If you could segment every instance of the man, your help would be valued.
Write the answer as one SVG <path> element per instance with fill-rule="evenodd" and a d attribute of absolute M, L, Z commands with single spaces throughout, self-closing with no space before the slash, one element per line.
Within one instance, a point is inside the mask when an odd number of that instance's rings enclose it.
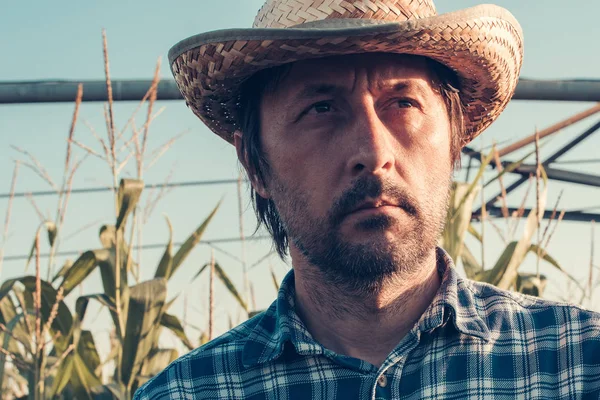
<path fill-rule="evenodd" d="M 269 231 L 281 256 L 289 252 L 294 270 L 285 277 L 277 301 L 265 312 L 171 364 L 136 393 L 136 399 L 402 399 L 475 398 L 596 399 L 600 397 L 600 315 L 579 308 L 515 294 L 459 277 L 446 253 L 436 245 L 444 224 L 453 169 L 459 159 L 460 148 L 482 132 L 503 110 L 516 88 L 522 57 L 522 36 L 519 24 L 506 10 L 488 5 L 439 16 L 429 0 L 268 0 L 260 11 L 252 29 L 219 31 L 185 39 L 169 52 L 173 73 L 189 107 L 210 129 L 234 145 L 252 184 L 254 205 L 259 220 Z"/>

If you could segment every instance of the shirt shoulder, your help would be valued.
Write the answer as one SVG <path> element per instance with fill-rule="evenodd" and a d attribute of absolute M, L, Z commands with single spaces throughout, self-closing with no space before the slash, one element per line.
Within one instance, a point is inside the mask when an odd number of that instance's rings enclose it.
<path fill-rule="evenodd" d="M 226 365 L 234 370 L 242 369 L 242 354 L 248 339 L 262 321 L 267 313 L 263 312 L 246 321 L 222 335 L 175 360 L 162 371 L 148 381 L 137 390 L 134 396 L 133 400 L 151 400 L 169 398 L 189 398 L 185 396 L 191 393 L 190 390 L 197 390 L 205 384 L 210 385 L 216 384 L 215 378 L 218 377 L 220 366 Z"/>
<path fill-rule="evenodd" d="M 534 336 L 542 335 L 557 336 L 571 335 L 571 340 L 593 339 L 600 350 L 600 313 L 589 310 L 573 304 L 549 300 L 500 289 L 490 284 L 464 279 L 459 285 L 463 284 L 463 289 L 470 293 L 476 313 L 486 322 L 492 335 L 508 330 L 512 332 L 516 330 L 525 331 Z"/>

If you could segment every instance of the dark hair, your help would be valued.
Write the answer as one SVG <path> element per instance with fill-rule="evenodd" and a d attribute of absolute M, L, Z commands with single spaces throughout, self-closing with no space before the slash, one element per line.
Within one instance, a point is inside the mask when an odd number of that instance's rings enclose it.
<path fill-rule="evenodd" d="M 260 71 L 243 83 L 240 94 L 240 106 L 238 119 L 241 125 L 242 137 L 240 153 L 245 159 L 245 165 L 252 177 L 263 185 L 270 172 L 270 167 L 263 151 L 260 136 L 260 103 L 263 95 L 274 91 L 289 72 L 292 64 L 285 64 L 280 66 Z M 463 144 L 464 125 L 463 114 L 463 107 L 460 99 L 457 75 L 447 67 L 427 57 L 426 62 L 431 70 L 436 87 L 445 102 L 451 125 L 451 159 L 455 168 L 460 167 L 460 155 Z M 257 219 L 257 231 L 263 224 L 273 238 L 275 249 L 282 259 L 286 258 L 288 247 L 288 236 L 273 200 L 263 198 L 251 187 L 251 198 Z"/>

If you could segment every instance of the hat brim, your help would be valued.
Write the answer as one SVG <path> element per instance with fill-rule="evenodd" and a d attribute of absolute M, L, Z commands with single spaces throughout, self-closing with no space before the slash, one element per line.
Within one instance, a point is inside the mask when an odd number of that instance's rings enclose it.
<path fill-rule="evenodd" d="M 371 20 L 328 19 L 292 28 L 279 29 L 269 28 L 232 29 L 216 31 L 193 36 L 178 43 L 169 52 L 169 63 L 177 84 L 188 106 L 213 132 L 233 144 L 233 133 L 241 128 L 237 120 L 239 101 L 239 90 L 242 83 L 257 71 L 293 62 L 313 58 L 372 52 L 380 52 L 417 55 L 431 58 L 447 66 L 458 74 L 460 95 L 464 108 L 465 128 L 463 143 L 468 143 L 477 136 L 499 116 L 512 96 L 517 84 L 523 57 L 522 30 L 515 18 L 505 9 L 492 5 L 482 5 L 460 11 L 398 23 L 381 23 Z"/>

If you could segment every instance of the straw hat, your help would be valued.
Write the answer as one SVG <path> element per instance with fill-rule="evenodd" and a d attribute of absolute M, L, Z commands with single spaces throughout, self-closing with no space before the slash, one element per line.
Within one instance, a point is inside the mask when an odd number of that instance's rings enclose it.
<path fill-rule="evenodd" d="M 465 110 L 465 132 L 464 143 L 471 141 L 496 119 L 511 98 L 517 84 L 523 56 L 522 30 L 515 18 L 505 9 L 492 5 L 482 5 L 438 16 L 432 0 L 268 0 L 259 11 L 252 28 L 220 30 L 193 36 L 178 43 L 169 51 L 170 66 L 178 86 L 189 107 L 209 128 L 228 142 L 233 143 L 233 133 L 240 128 L 237 120 L 239 101 L 239 88 L 243 81 L 260 70 L 304 59 L 369 52 L 384 52 L 425 56 L 440 62 L 457 73 L 460 84 L 460 94 Z"/>

